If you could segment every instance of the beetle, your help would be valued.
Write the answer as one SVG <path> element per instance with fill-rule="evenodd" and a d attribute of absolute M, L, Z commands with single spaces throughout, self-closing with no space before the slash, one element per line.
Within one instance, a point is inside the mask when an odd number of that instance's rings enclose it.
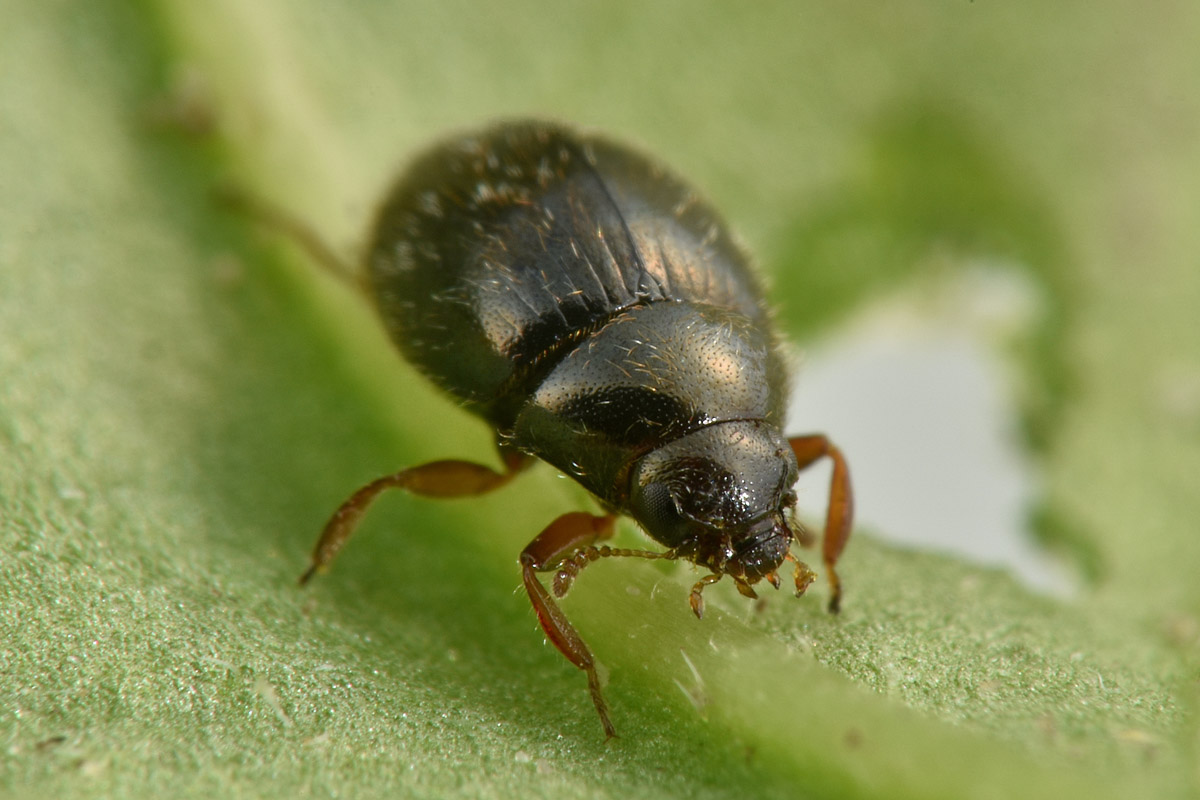
<path fill-rule="evenodd" d="M 376 496 L 393 488 L 436 499 L 480 495 L 505 485 L 536 458 L 580 482 L 598 501 L 604 513 L 569 512 L 552 521 L 519 555 L 523 583 L 547 639 L 585 676 L 607 738 L 615 735 L 591 651 L 557 603 L 586 564 L 607 557 L 687 560 L 709 571 L 692 586 L 688 601 L 696 617 L 703 617 L 703 589 L 727 576 L 747 598 L 762 578 L 779 589 L 779 568 L 792 561 L 797 597 L 815 580 L 814 571 L 791 554 L 791 545 L 808 537 L 793 517 L 797 473 L 823 457 L 833 464 L 822 554 L 831 589 L 829 610 L 837 612 L 842 594 L 835 567 L 852 528 L 853 502 L 847 459 L 825 435 L 783 436 L 787 373 L 762 290 L 748 258 L 715 212 L 683 181 L 632 148 L 552 122 L 507 122 L 443 141 L 419 156 L 381 204 L 369 247 L 364 285 L 396 347 L 426 377 L 493 428 L 503 469 L 460 460 L 435 461 L 384 476 L 359 489 L 335 511 L 320 535 L 302 584 L 335 558 Z M 637 550 L 600 545 L 621 515 L 630 516 L 663 550 Z M 553 572 L 549 591 L 538 576 Z"/>

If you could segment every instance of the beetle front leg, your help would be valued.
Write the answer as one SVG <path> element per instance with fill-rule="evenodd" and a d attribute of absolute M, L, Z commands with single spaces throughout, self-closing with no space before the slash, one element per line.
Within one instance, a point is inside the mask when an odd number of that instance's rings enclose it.
<path fill-rule="evenodd" d="M 598 713 L 607 738 L 616 736 L 602 693 L 594 658 L 586 644 L 551 595 L 537 578 L 536 572 L 555 568 L 563 557 L 592 542 L 612 535 L 615 519 L 613 515 L 597 516 L 581 512 L 573 512 L 561 515 L 528 544 L 520 556 L 523 581 L 542 628 L 550 641 L 573 664 L 586 672 L 592 699 Z"/>
<path fill-rule="evenodd" d="M 326 524 L 312 554 L 312 563 L 299 580 L 302 585 L 307 583 L 315 573 L 328 565 L 341 550 L 354 532 L 367 509 L 380 494 L 390 489 L 404 489 L 421 496 L 436 498 L 451 498 L 480 495 L 503 486 L 531 462 L 530 458 L 514 450 L 502 450 L 501 454 L 505 464 L 505 472 L 500 472 L 480 464 L 459 460 L 444 460 L 432 462 L 376 479 L 357 491 L 338 508 Z"/>
<path fill-rule="evenodd" d="M 789 443 L 796 457 L 799 469 L 803 470 L 822 457 L 828 457 L 833 461 L 833 466 L 822 550 L 823 559 L 829 574 L 831 595 L 828 607 L 831 613 L 837 613 L 840 607 L 841 585 L 835 569 L 835 565 L 851 533 L 853 517 L 853 495 L 848 465 L 841 451 L 824 435 L 818 434 L 790 438 Z"/>

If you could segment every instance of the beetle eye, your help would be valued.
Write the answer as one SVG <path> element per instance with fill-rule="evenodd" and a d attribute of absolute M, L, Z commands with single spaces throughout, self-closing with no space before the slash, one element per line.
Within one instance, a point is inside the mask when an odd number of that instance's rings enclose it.
<path fill-rule="evenodd" d="M 651 482 L 642 488 L 638 497 L 634 499 L 635 516 L 638 520 L 655 539 L 668 546 L 676 546 L 686 538 L 689 522 L 682 516 L 667 484 L 660 482 Z"/>
<path fill-rule="evenodd" d="M 647 524 L 670 523 L 679 519 L 678 510 L 666 485 L 655 481 L 643 488 L 642 495 L 643 515 Z"/>

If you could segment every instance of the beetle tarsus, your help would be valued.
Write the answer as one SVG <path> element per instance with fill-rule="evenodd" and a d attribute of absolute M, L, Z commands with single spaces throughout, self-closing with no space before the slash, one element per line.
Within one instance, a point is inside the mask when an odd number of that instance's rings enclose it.
<path fill-rule="evenodd" d="M 834 614 L 840 613 L 841 599 L 841 585 L 840 580 L 832 564 L 827 564 L 831 593 L 827 608 L 829 613 Z"/>
<path fill-rule="evenodd" d="M 745 579 L 735 579 L 735 584 L 739 593 L 750 599 L 758 599 L 758 595 L 751 585 Z"/>
<path fill-rule="evenodd" d="M 610 718 L 607 705 L 602 693 L 597 670 L 593 667 L 586 670 L 589 684 L 589 691 L 596 709 L 600 717 L 607 741 L 619 737 Z"/>
<path fill-rule="evenodd" d="M 301 587 L 306 586 L 319 570 L 319 566 L 314 563 L 300 576 L 298 583 Z"/>
<path fill-rule="evenodd" d="M 724 575 L 720 573 L 713 573 L 715 574 L 706 575 L 694 584 L 689 595 L 689 604 L 697 619 L 702 619 L 704 611 L 704 602 L 702 594 L 703 590 L 708 586 L 720 580 Z"/>

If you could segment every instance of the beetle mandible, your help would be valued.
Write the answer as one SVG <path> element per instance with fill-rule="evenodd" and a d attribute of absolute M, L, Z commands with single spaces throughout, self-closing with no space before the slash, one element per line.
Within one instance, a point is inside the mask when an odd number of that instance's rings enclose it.
<path fill-rule="evenodd" d="M 583 566 L 606 556 L 688 560 L 710 571 L 689 592 L 690 609 L 701 618 L 704 588 L 728 575 L 743 596 L 756 597 L 753 585 L 764 578 L 778 589 L 783 562 L 793 562 L 797 597 L 816 575 L 789 551 L 802 532 L 792 517 L 798 471 L 826 456 L 833 467 L 822 553 L 831 588 L 829 610 L 837 612 L 842 591 L 834 568 L 851 531 L 853 504 L 848 465 L 840 451 L 823 434 L 784 438 L 786 370 L 757 277 L 724 224 L 694 190 L 650 159 L 624 146 L 556 124 L 531 121 L 501 124 L 435 145 L 417 159 L 389 194 L 375 222 L 364 283 L 392 339 L 412 365 L 494 429 L 504 470 L 460 460 L 435 461 L 377 479 L 357 491 L 334 513 L 321 534 L 302 582 L 332 561 L 378 494 L 394 488 L 433 498 L 481 495 L 507 483 L 536 457 L 572 477 L 598 498 L 604 514 L 569 512 L 552 521 L 519 555 L 523 582 L 547 638 L 585 675 L 607 737 L 615 736 L 591 651 L 558 605 Z M 621 514 L 631 516 L 664 551 L 599 546 Z M 550 591 L 539 581 L 540 572 L 554 573 Z"/>

